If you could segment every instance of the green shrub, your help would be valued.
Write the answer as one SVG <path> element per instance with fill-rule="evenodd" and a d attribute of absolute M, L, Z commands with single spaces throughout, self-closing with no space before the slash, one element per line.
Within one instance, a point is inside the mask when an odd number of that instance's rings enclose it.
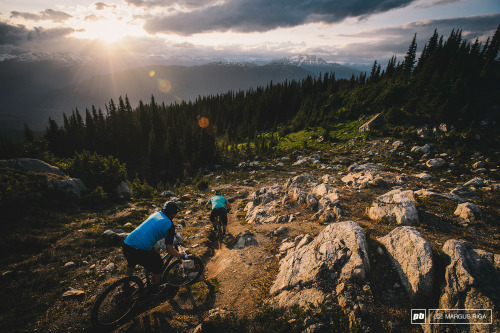
<path fill-rule="evenodd" d="M 198 190 L 203 190 L 209 187 L 209 182 L 208 178 L 203 175 L 202 173 L 198 173 L 196 177 L 193 179 L 193 183 Z"/>
<path fill-rule="evenodd" d="M 136 176 L 133 181 L 128 183 L 129 187 L 132 192 L 133 196 L 137 199 L 138 198 L 151 198 L 155 196 L 156 195 L 156 191 L 152 186 L 148 184 L 146 180 L 142 180 L 142 181 Z"/>
<path fill-rule="evenodd" d="M 97 186 L 97 187 L 93 189 L 90 193 L 87 194 L 84 198 L 91 203 L 99 203 L 107 200 L 108 196 L 107 194 L 101 186 Z"/>
<path fill-rule="evenodd" d="M 100 185 L 107 194 L 122 181 L 126 181 L 127 177 L 126 165 L 113 156 L 109 155 L 106 157 L 93 152 L 93 154 L 88 151 L 83 151 L 82 153 L 78 153 L 66 163 L 61 163 L 59 166 L 65 171 L 73 177 L 80 178 L 89 189 L 95 189 Z"/>

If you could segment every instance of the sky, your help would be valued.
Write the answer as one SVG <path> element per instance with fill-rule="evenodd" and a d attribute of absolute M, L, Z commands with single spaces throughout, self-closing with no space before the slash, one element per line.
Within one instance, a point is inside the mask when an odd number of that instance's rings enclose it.
<path fill-rule="evenodd" d="M 111 59 L 127 56 L 146 63 L 163 60 L 172 56 L 187 57 L 223 58 L 230 60 L 268 60 L 301 54 L 314 55 L 329 62 L 370 65 L 375 59 L 381 63 L 395 55 L 401 60 L 407 50 L 415 33 L 419 52 L 436 29 L 439 34 L 447 37 L 453 29 L 461 29 L 464 37 L 473 42 L 478 39 L 484 43 L 488 36 L 492 36 L 500 23 L 500 0 L 268 0 L 110 0 L 106 1 L 70 0 L 0 0 L 0 53 L 34 51 L 49 53 L 73 53 L 85 57 L 105 54 Z"/>

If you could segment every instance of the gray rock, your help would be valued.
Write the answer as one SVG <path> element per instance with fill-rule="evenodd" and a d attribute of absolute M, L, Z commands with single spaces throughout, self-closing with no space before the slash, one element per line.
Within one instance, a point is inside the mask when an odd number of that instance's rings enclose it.
<path fill-rule="evenodd" d="M 236 249 L 241 249 L 245 248 L 249 246 L 257 246 L 258 244 L 254 234 L 247 230 L 245 233 L 240 233 L 237 237 L 237 241 L 235 246 L 233 247 Z"/>
<path fill-rule="evenodd" d="M 409 190 L 405 191 L 398 189 L 396 189 L 385 194 L 377 198 L 368 210 L 368 216 L 373 220 L 386 220 L 403 225 L 415 225 L 419 222 L 418 213 L 415 204 L 415 200 L 412 191 Z"/>
<path fill-rule="evenodd" d="M 440 158 L 433 158 L 435 159 L 431 159 L 426 162 L 426 166 L 429 168 L 439 168 L 445 165 L 446 163 L 446 161 L 444 159 Z"/>
<path fill-rule="evenodd" d="M 458 216 L 463 219 L 468 221 L 473 220 L 477 218 L 481 215 L 482 212 L 480 208 L 473 204 L 469 202 L 464 202 L 466 203 L 459 204 L 457 208 L 454 213 L 454 215 Z"/>
<path fill-rule="evenodd" d="M 460 241 L 452 239 L 447 241 L 443 247 L 443 252 L 449 263 L 445 272 L 445 282 L 440 299 L 438 308 L 443 309 L 492 309 L 494 314 L 497 310 L 495 302 L 500 294 L 500 255 L 491 253 L 478 249 L 474 249 L 471 244 L 465 241 Z M 465 332 L 500 332 L 500 320 L 493 315 L 493 323 L 490 325 L 473 325 L 465 328 Z M 425 332 L 440 332 L 445 331 L 438 325 L 428 325 Z"/>
<path fill-rule="evenodd" d="M 470 186 L 481 187 L 485 186 L 484 178 L 476 177 L 471 180 L 465 183 L 464 186 Z"/>
<path fill-rule="evenodd" d="M 385 247 L 389 255 L 392 264 L 398 273 L 402 283 L 413 301 L 421 301 L 431 293 L 433 285 L 433 271 L 432 250 L 430 244 L 420 234 L 415 228 L 404 226 L 395 229 L 387 235 L 378 239 Z"/>
<path fill-rule="evenodd" d="M 122 181 L 113 191 L 113 193 L 117 198 L 125 200 L 129 200 L 132 196 L 132 193 L 130 189 L 126 183 Z"/>
<path fill-rule="evenodd" d="M 56 188 L 62 193 L 67 196 L 72 197 L 81 197 L 81 192 L 80 188 L 73 178 L 69 178 L 68 179 L 64 179 L 57 182 L 56 184 Z M 80 179 L 80 183 L 83 184 L 83 181 L 82 183 Z M 85 187 L 84 184 L 83 187 Z"/>
<path fill-rule="evenodd" d="M 64 173 L 57 167 L 49 164 L 40 160 L 27 158 L 20 158 L 18 159 L 0 160 L 0 168 L 10 168 L 19 170 L 35 172 L 40 173 L 48 173 L 60 176 L 64 176 Z"/>
<path fill-rule="evenodd" d="M 373 171 L 371 172 L 379 171 L 383 170 L 386 167 L 382 164 L 378 163 L 368 163 L 360 165 L 361 164 L 355 163 L 348 167 L 348 171 L 356 172 L 361 171 Z"/>
<path fill-rule="evenodd" d="M 357 223 L 350 221 L 332 224 L 328 226 L 310 243 L 294 251 L 289 251 L 285 258 L 280 261 L 280 268 L 278 274 L 270 292 L 271 294 L 275 295 L 285 290 L 290 290 L 298 286 L 308 286 L 330 275 L 329 273 L 335 273 L 337 282 L 360 280 L 364 280 L 370 266 L 369 262 L 365 235 L 363 230 Z"/>
<path fill-rule="evenodd" d="M 433 180 L 434 178 L 430 175 L 424 172 L 425 173 L 421 173 L 414 176 L 418 178 L 419 178 L 423 180 Z"/>
<path fill-rule="evenodd" d="M 412 153 L 416 153 L 427 154 L 431 151 L 433 145 L 427 144 L 423 146 L 414 146 L 411 150 Z"/>
<path fill-rule="evenodd" d="M 462 197 L 476 197 L 476 195 L 473 191 L 466 187 L 458 187 L 449 192 L 451 193 L 450 194 L 456 195 Z"/>

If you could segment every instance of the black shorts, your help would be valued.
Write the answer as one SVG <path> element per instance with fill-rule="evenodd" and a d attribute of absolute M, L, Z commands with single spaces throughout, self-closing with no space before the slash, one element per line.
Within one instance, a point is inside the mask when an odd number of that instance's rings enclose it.
<path fill-rule="evenodd" d="M 227 224 L 227 213 L 226 209 L 221 207 L 222 208 L 216 208 L 212 210 L 210 215 L 210 219 L 212 223 L 215 222 L 216 217 L 220 215 L 222 224 L 226 226 Z"/>
<path fill-rule="evenodd" d="M 138 249 L 132 246 L 128 245 L 124 243 L 122 246 L 123 254 L 127 261 L 127 267 L 131 268 L 135 268 L 136 265 L 140 265 L 150 272 L 154 274 L 160 274 L 163 266 L 163 262 L 159 254 L 153 250 L 146 250 Z"/>

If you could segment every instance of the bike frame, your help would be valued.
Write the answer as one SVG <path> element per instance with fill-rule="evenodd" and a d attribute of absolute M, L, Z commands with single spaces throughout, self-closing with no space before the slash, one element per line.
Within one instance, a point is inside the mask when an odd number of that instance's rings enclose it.
<path fill-rule="evenodd" d="M 163 255 L 162 258 L 163 264 L 162 268 L 162 272 L 166 269 L 174 257 L 167 253 L 167 254 Z M 151 273 L 145 269 L 143 269 L 145 277 L 143 279 L 144 283 L 145 281 L 145 286 L 149 286 L 152 284 Z M 182 245 L 182 238 L 176 233 L 174 237 L 174 245 L 173 245 L 176 250 L 179 251 L 179 245 Z"/>

